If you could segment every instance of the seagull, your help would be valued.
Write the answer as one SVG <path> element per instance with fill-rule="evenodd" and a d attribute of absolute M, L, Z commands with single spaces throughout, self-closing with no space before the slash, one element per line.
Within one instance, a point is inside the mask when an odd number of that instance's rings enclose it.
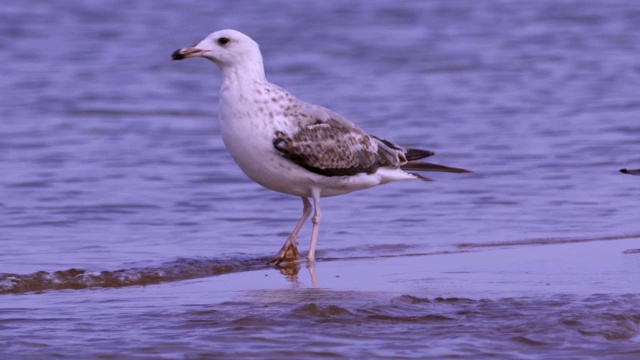
<path fill-rule="evenodd" d="M 300 197 L 303 203 L 303 214 L 294 229 L 272 261 L 276 265 L 301 262 L 296 240 L 300 230 L 311 215 L 312 207 L 309 198 L 313 200 L 312 234 L 307 260 L 310 265 L 314 263 L 321 218 L 320 199 L 352 192 L 395 181 L 406 180 L 434 181 L 413 171 L 432 171 L 470 174 L 468 170 L 424 162 L 418 160 L 434 155 L 433 151 L 402 147 L 382 138 L 370 135 L 342 116 L 324 107 L 304 102 L 282 88 L 267 81 L 259 45 L 247 35 L 231 29 L 213 32 L 195 46 L 178 49 L 171 56 L 172 60 L 202 57 L 215 63 L 222 70 L 223 78 L 219 99 L 220 132 L 226 148 L 239 167 L 251 180 L 271 190 Z"/>
<path fill-rule="evenodd" d="M 640 169 L 637 169 L 633 170 L 624 168 L 619 170 L 621 171 L 620 172 L 632 175 L 640 175 Z"/>

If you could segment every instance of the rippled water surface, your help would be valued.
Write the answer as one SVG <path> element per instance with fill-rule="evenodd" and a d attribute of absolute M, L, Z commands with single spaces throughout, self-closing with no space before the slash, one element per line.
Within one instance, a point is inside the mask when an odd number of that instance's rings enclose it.
<path fill-rule="evenodd" d="M 157 2 L 91 1 L 48 2 L 7 0 L 0 8 L 0 355 L 2 359 L 93 358 L 476 358 L 637 358 L 640 354 L 640 201 L 640 177 L 618 173 L 620 168 L 640 169 L 640 4 L 633 1 L 336 2 L 172 1 Z M 168 61 L 173 50 L 195 44 L 212 31 L 224 28 L 238 28 L 260 43 L 269 80 L 284 87 L 302 99 L 334 109 L 370 132 L 398 143 L 437 151 L 433 161 L 474 170 L 474 175 L 436 174 L 437 183 L 405 182 L 324 200 L 317 267 L 276 269 L 267 265 L 301 215 L 299 199 L 260 188 L 241 173 L 225 150 L 218 132 L 217 97 L 222 75 L 207 60 Z M 301 250 L 306 251 L 310 228 L 301 233 Z"/>

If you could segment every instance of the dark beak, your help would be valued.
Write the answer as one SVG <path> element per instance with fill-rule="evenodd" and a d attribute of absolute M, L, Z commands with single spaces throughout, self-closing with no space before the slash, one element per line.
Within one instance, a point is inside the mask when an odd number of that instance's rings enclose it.
<path fill-rule="evenodd" d="M 171 60 L 182 60 L 187 58 L 198 57 L 203 56 L 206 52 L 206 50 L 199 49 L 195 47 L 189 47 L 185 48 L 182 48 L 177 50 L 173 52 L 171 56 Z"/>

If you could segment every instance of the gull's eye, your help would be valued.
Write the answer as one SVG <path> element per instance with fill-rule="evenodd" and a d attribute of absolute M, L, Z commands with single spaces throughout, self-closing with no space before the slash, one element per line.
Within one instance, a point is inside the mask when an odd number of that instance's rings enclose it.
<path fill-rule="evenodd" d="M 222 37 L 218 39 L 217 38 L 217 43 L 220 45 L 224 45 L 228 43 L 230 40 L 230 39 L 226 37 Z"/>

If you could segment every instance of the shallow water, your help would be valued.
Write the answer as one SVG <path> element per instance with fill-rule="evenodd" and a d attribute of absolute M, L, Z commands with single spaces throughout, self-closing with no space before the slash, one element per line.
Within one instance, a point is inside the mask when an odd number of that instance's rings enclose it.
<path fill-rule="evenodd" d="M 0 110 L 0 352 L 3 358 L 64 358 L 409 357 L 637 357 L 640 350 L 640 292 L 634 280 L 640 273 L 639 178 L 619 173 L 620 168 L 640 168 L 640 57 L 640 5 L 630 1 L 449 2 L 441 1 L 389 4 L 385 1 L 263 4 L 249 1 L 226 3 L 205 1 L 149 3 L 78 1 L 61 3 L 8 0 L 0 8 Z M 261 44 L 268 78 L 305 100 L 332 108 L 372 133 L 404 145 L 436 150 L 435 162 L 475 170 L 473 175 L 435 174 L 436 183 L 406 182 L 323 200 L 323 221 L 318 248 L 317 275 L 303 268 L 283 275 L 265 263 L 279 248 L 301 213 L 300 200 L 260 188 L 244 177 L 224 149 L 217 127 L 217 93 L 222 78 L 214 65 L 202 60 L 169 62 L 173 50 L 196 43 L 213 30 L 229 27 L 245 32 Z M 310 228 L 301 233 L 301 249 L 306 251 Z"/>

